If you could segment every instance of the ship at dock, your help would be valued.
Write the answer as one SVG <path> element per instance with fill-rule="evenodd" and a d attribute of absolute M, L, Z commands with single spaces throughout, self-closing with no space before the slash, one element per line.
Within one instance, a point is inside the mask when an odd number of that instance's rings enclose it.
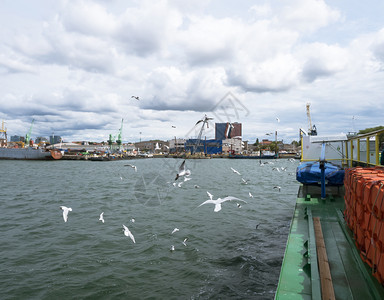
<path fill-rule="evenodd" d="M 0 159 L 6 159 L 15 160 L 19 159 L 24 160 L 54 160 L 62 158 L 62 154 L 59 150 L 55 149 L 47 149 L 44 147 L 37 147 L 33 146 L 33 142 L 29 147 L 24 147 L 24 144 L 22 143 L 16 147 L 8 147 L 7 136 L 7 131 L 4 126 L 4 122 L 2 122 L 2 126 L 0 130 Z"/>
<path fill-rule="evenodd" d="M 62 155 L 60 151 L 56 150 L 49 150 L 42 148 L 34 148 L 30 147 L 26 148 L 10 148 L 0 147 L 0 159 L 12 159 L 35 160 L 40 160 L 61 159 Z"/>
<path fill-rule="evenodd" d="M 383 142 L 384 128 L 363 134 L 336 136 L 315 136 L 301 133 L 301 143 L 302 151 L 301 164 L 297 167 L 296 178 L 301 183 L 298 193 L 287 242 L 278 285 L 274 299 L 384 299 L 384 168 L 380 162 L 380 146 Z"/>

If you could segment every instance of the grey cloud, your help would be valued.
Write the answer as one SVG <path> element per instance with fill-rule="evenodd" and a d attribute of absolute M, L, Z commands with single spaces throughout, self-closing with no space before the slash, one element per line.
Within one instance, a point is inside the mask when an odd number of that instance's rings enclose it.
<path fill-rule="evenodd" d="M 228 69 L 226 72 L 227 76 L 227 85 L 232 86 L 238 87 L 244 91 L 249 92 L 260 93 L 273 92 L 278 93 L 286 91 L 290 89 L 294 86 L 291 82 L 286 82 L 279 84 L 275 84 L 272 82 L 267 82 L 263 80 L 251 80 L 245 76 L 232 69 Z"/>
<path fill-rule="evenodd" d="M 304 65 L 302 71 L 302 75 L 305 81 L 310 82 L 314 82 L 317 78 L 321 77 L 330 76 L 336 73 L 328 68 L 323 60 L 309 59 Z"/>
<path fill-rule="evenodd" d="M 373 53 L 377 59 L 382 60 L 380 61 L 384 63 L 384 41 L 383 43 L 377 44 L 373 49 Z"/>
<path fill-rule="evenodd" d="M 210 99 L 199 98 L 189 95 L 188 99 L 181 98 L 177 99 L 173 98 L 173 99 L 158 97 L 160 96 L 155 96 L 147 102 L 142 104 L 140 108 L 147 109 L 157 110 L 159 111 L 163 110 L 182 111 L 192 111 L 205 112 L 210 110 L 214 106 L 214 102 Z"/>

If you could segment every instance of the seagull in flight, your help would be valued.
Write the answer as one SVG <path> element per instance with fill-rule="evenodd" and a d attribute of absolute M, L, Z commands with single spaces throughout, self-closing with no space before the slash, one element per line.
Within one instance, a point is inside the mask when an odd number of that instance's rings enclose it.
<path fill-rule="evenodd" d="M 227 201 L 233 201 L 233 200 L 237 201 L 241 201 L 245 203 L 248 203 L 245 201 L 237 198 L 235 197 L 230 196 L 223 198 L 224 199 L 219 198 L 215 200 L 211 199 L 207 200 L 198 206 L 199 207 L 205 204 L 209 204 L 210 203 L 215 205 L 214 210 L 214 212 L 217 212 L 221 210 L 221 204 Z"/>
<path fill-rule="evenodd" d="M 104 212 L 103 211 L 100 215 L 99 220 L 103 222 L 101 223 L 104 223 L 104 219 L 103 216 Z"/>
<path fill-rule="evenodd" d="M 247 184 L 249 180 L 244 180 L 246 179 L 242 178 L 241 177 L 243 184 Z"/>
<path fill-rule="evenodd" d="M 250 193 L 252 192 L 249 192 L 249 196 L 250 198 L 254 198 L 254 196 Z"/>
<path fill-rule="evenodd" d="M 213 200 L 213 195 L 207 191 L 207 195 L 209 196 L 210 200 Z"/>
<path fill-rule="evenodd" d="M 69 208 L 65 206 L 60 206 L 60 207 L 63 211 L 63 216 L 64 222 L 67 222 L 68 218 L 68 212 L 73 210 L 71 209 L 73 208 Z"/>
<path fill-rule="evenodd" d="M 177 180 L 179 177 L 184 176 L 189 176 L 191 174 L 190 170 L 186 170 L 185 167 L 185 161 L 184 159 L 181 165 L 180 164 L 179 170 L 176 176 L 175 180 Z"/>
<path fill-rule="evenodd" d="M 124 165 L 127 166 L 128 166 L 134 169 L 135 171 L 136 173 L 137 171 L 137 167 L 135 165 L 129 164 Z"/>
<path fill-rule="evenodd" d="M 187 243 L 188 238 L 185 238 L 182 243 L 183 243 L 184 246 L 187 246 L 186 241 Z"/>
<path fill-rule="evenodd" d="M 239 175 L 241 175 L 238 171 L 231 167 L 231 170 L 235 173 Z"/>
<path fill-rule="evenodd" d="M 133 242 L 134 243 L 135 243 L 135 239 L 133 235 L 128 228 L 128 227 L 123 224 L 123 228 L 125 229 L 123 229 L 125 236 L 130 237 Z"/>
<path fill-rule="evenodd" d="M 131 96 L 131 98 L 135 98 L 136 100 L 140 100 L 139 97 L 140 96 Z"/>
<path fill-rule="evenodd" d="M 179 231 L 179 229 L 178 228 L 174 228 L 171 234 L 175 234 L 174 233 Z"/>

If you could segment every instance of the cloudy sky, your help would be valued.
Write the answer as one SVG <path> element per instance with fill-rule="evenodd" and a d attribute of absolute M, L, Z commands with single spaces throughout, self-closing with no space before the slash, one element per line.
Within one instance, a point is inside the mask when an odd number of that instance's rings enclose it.
<path fill-rule="evenodd" d="M 195 137 L 197 133 L 194 123 L 206 115 L 214 118 L 213 122 L 241 122 L 243 126 L 243 138 L 253 142 L 267 137 L 266 133 L 278 131 L 278 138 L 288 142 L 298 139 L 299 128 L 308 129 L 306 103 L 310 103 L 312 123 L 316 125 L 319 134 L 337 134 L 383 125 L 384 91 L 384 2 L 375 0 L 254 0 L 162 0 L 158 1 L 104 0 L 34 0 L 0 0 L 0 120 L 5 120 L 9 135 L 26 135 L 34 118 L 32 138 L 39 136 L 60 135 L 67 141 L 83 140 L 107 141 L 109 134 L 117 134 L 123 118 L 123 141 Z M 207 138 L 213 137 L 212 124 L 206 132 Z"/>

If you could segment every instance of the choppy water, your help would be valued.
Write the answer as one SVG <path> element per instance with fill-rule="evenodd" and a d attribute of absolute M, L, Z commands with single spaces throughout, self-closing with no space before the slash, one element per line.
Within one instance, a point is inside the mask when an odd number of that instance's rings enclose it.
<path fill-rule="evenodd" d="M 186 167 L 191 170 L 191 180 L 184 182 L 180 188 L 172 185 L 180 159 L 157 158 L 126 161 L 102 162 L 80 161 L 0 161 L 1 174 L 0 213 L 0 250 L 1 256 L 0 291 L 1 299 L 237 299 L 273 299 L 278 279 L 298 187 L 294 173 L 298 164 L 284 159 L 269 161 L 275 163 L 261 166 L 258 160 L 232 160 L 224 159 L 186 160 Z M 216 198 L 232 195 L 248 202 L 237 208 L 236 202 L 225 202 L 220 212 L 213 212 L 213 205 L 197 206 L 208 199 L 207 190 Z M 67 224 L 63 221 L 61 204 L 72 208 Z M 127 225 L 136 239 L 136 245 L 124 235 L 122 224 Z M 104 212 L 105 224 L 98 221 L 100 212 Z M 134 163 L 138 169 L 137 173 L 125 164 Z M 287 171 L 279 172 L 272 167 L 287 167 Z M 232 173 L 230 166 L 239 171 L 242 176 Z M 241 177 L 249 180 L 247 185 L 242 184 Z M 188 236 L 187 247 L 181 243 Z M 276 185 L 281 186 L 281 192 L 272 187 Z M 176 226 L 180 231 L 171 234 Z M 171 245 L 175 246 L 175 251 L 170 251 Z M 255 198 L 248 197 L 250 191 Z"/>

